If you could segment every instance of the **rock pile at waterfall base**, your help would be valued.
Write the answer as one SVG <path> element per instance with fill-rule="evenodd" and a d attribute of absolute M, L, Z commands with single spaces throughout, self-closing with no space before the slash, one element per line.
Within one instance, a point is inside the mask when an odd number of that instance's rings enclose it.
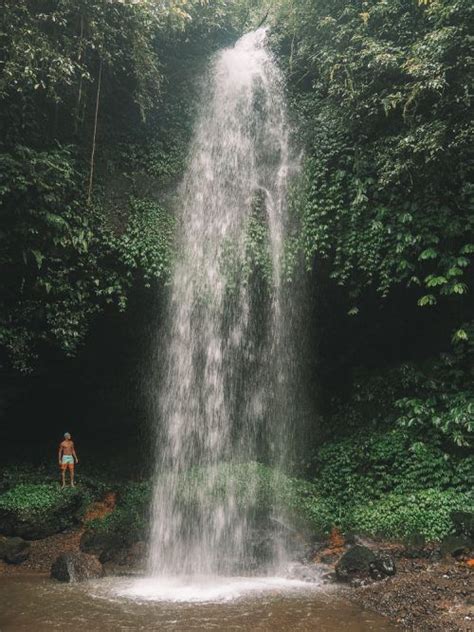
<path fill-rule="evenodd" d="M 352 601 L 380 614 L 389 617 L 405 629 L 415 632 L 472 632 L 474 621 L 474 603 L 472 592 L 473 571 L 466 562 L 450 558 L 435 562 L 425 558 L 397 558 L 397 574 L 381 582 L 376 582 L 350 590 L 347 595 Z"/>

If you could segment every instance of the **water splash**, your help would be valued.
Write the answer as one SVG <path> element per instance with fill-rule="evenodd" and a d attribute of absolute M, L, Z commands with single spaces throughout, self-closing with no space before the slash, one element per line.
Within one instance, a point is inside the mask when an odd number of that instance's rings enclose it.
<path fill-rule="evenodd" d="M 202 100 L 187 169 L 178 197 L 181 235 L 178 257 L 172 278 L 163 359 L 166 368 L 158 395 L 157 467 L 151 525 L 150 574 L 204 575 L 232 573 L 242 569 L 249 562 L 248 533 L 258 507 L 248 470 L 243 484 L 234 465 L 264 458 L 274 463 L 283 460 L 282 424 L 287 370 L 282 345 L 285 330 L 281 273 L 286 221 L 286 204 L 289 179 L 297 166 L 292 157 L 281 74 L 265 45 L 266 31 L 259 28 L 216 56 L 202 91 Z M 258 249 L 260 261 L 249 261 Z M 252 225 L 257 232 L 252 238 Z"/>

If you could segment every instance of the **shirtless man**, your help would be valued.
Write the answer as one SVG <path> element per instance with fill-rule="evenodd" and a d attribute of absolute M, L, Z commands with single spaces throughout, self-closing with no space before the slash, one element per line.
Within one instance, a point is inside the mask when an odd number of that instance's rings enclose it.
<path fill-rule="evenodd" d="M 64 488 L 65 484 L 66 469 L 69 469 L 70 477 L 70 483 L 71 487 L 75 487 L 74 478 L 74 462 L 79 463 L 75 450 L 73 440 L 72 442 L 70 433 L 64 433 L 64 441 L 61 442 L 59 446 L 58 458 L 62 476 L 62 483 L 61 487 Z"/>

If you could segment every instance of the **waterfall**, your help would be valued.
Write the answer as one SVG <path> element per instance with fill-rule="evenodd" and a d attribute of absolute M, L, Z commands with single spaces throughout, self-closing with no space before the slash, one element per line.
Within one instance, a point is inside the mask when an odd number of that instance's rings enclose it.
<path fill-rule="evenodd" d="M 287 345 L 281 272 L 287 216 L 286 204 L 289 179 L 298 166 L 291 153 L 282 77 L 266 45 L 266 29 L 258 29 L 216 55 L 203 82 L 201 101 L 185 176 L 178 192 L 179 246 L 171 283 L 162 354 L 158 360 L 164 367 L 157 398 L 157 464 L 151 522 L 149 568 L 151 575 L 180 574 L 186 575 L 235 573 L 248 562 L 247 535 L 259 508 L 252 489 L 252 463 L 262 459 L 277 466 L 284 458 L 284 435 L 287 363 L 284 356 Z"/>

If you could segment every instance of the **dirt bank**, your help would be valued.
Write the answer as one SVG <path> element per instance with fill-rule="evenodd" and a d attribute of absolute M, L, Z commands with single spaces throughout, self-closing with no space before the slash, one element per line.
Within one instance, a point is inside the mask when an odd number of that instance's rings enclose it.
<path fill-rule="evenodd" d="M 49 574 L 53 563 L 60 554 L 79 550 L 79 546 L 80 540 L 85 528 L 83 523 L 75 529 L 71 529 L 65 532 L 53 535 L 40 540 L 35 540 L 30 542 L 31 546 L 29 557 L 26 561 L 18 565 L 12 565 L 0 559 L 0 575 L 15 575 L 24 573 L 35 574 Z M 84 522 L 98 518 L 102 518 L 109 514 L 114 509 L 116 501 L 116 494 L 108 492 L 102 500 L 94 502 L 87 510 L 84 516 Z"/>
<path fill-rule="evenodd" d="M 47 574 L 49 575 L 52 563 L 62 553 L 79 549 L 79 543 L 83 530 L 82 528 L 58 534 L 39 540 L 31 541 L 31 545 L 30 554 L 27 560 L 21 564 L 16 565 L 7 563 L 0 559 L 0 576 L 4 575 L 33 574 Z"/>
<path fill-rule="evenodd" d="M 423 559 L 403 559 L 397 559 L 397 574 L 380 582 L 349 590 L 349 596 L 351 600 L 391 619 L 405 629 L 420 632 L 471 632 L 474 628 L 474 615 L 473 570 L 464 562 L 459 562 L 453 559 L 434 562 Z"/>

